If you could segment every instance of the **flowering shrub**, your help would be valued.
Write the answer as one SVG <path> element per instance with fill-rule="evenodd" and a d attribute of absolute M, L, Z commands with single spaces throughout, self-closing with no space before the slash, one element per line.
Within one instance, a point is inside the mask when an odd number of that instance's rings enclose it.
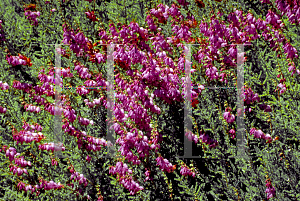
<path fill-rule="evenodd" d="M 296 200 L 299 192 L 297 177 L 299 124 L 299 56 L 299 31 L 291 25 L 299 23 L 299 7 L 296 1 L 258 1 L 261 14 L 249 9 L 249 2 L 242 8 L 236 8 L 234 2 L 220 0 L 208 2 L 185 0 L 164 4 L 149 2 L 143 3 L 146 12 L 139 13 L 136 8 L 125 5 L 120 9 L 133 18 L 116 18 L 114 11 L 100 17 L 101 9 L 108 10 L 118 8 L 119 4 L 97 5 L 95 1 L 48 1 L 25 5 L 21 18 L 16 13 L 18 24 L 7 14 L 0 15 L 0 30 L 2 67 L 0 84 L 1 146 L 0 156 L 2 168 L 0 197 L 19 200 L 21 196 L 28 199 L 107 200 L 129 199 L 148 200 L 175 200 L 189 197 L 194 200 L 228 200 L 289 199 Z M 247 158 L 239 158 L 236 152 L 242 136 Z M 238 70 L 241 60 L 244 64 L 244 87 L 239 87 L 240 76 Z M 109 61 L 114 62 L 114 84 L 108 79 Z M 192 159 L 184 155 L 187 148 L 193 148 L 193 154 L 201 158 Z M 61 55 L 61 71 L 52 50 Z M 246 57 L 238 51 L 237 44 L 244 44 Z M 237 107 L 237 96 L 244 102 L 244 110 Z M 181 108 L 192 109 L 192 114 L 184 119 L 185 111 Z M 53 48 L 48 44 L 60 43 L 65 47 Z M 114 103 L 106 89 L 114 90 Z M 238 122 L 244 118 L 244 128 L 240 130 Z M 260 180 L 265 176 L 269 177 L 265 186 Z M 113 130 L 115 141 L 110 138 L 108 130 Z M 106 116 L 106 110 L 113 111 L 113 117 Z M 192 130 L 186 130 L 185 123 L 193 125 Z M 108 157 L 112 147 L 115 148 L 112 158 Z M 60 97 L 55 87 L 63 88 Z M 9 2 L 5 1 L 3 8 L 9 7 Z M 62 125 L 52 125 L 58 119 Z M 186 141 L 191 141 L 190 147 L 186 147 Z M 190 73 L 191 84 L 186 80 Z"/>

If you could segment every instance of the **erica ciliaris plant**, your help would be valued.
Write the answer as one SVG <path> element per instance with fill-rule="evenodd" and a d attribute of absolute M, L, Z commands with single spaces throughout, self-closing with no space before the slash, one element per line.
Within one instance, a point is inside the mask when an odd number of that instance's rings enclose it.
<path fill-rule="evenodd" d="M 25 37 L 39 54 L 14 46 L 15 39 L 10 29 L 9 19 L 4 15 L 2 28 L 4 33 L 2 61 L 8 79 L 1 79 L 1 112 L 3 117 L 1 131 L 1 160 L 3 172 L 1 178 L 2 195 L 5 199 L 10 195 L 23 196 L 29 199 L 130 200 L 136 199 L 151 200 L 160 200 L 192 199 L 197 200 L 230 199 L 237 200 L 297 198 L 298 173 L 297 136 L 299 132 L 297 109 L 299 80 L 297 30 L 292 26 L 298 22 L 297 4 L 288 2 L 290 6 L 283 10 L 282 2 L 259 2 L 263 8 L 262 14 L 246 10 L 233 2 L 178 1 L 167 4 L 155 3 L 144 15 L 144 20 L 133 20 L 127 23 L 109 22 L 101 23 L 99 16 L 104 6 L 96 1 L 66 1 L 61 2 L 47 1 L 25 6 L 23 19 L 18 22 L 23 30 L 27 27 L 41 44 L 37 44 L 29 37 Z M 62 83 L 70 88 L 62 92 L 60 107 L 55 109 L 55 73 L 55 63 L 53 54 L 47 58 L 48 69 L 42 61 L 50 50 L 45 44 L 60 42 L 64 47 L 55 50 L 62 55 Z M 252 45 L 246 51 L 244 94 L 239 95 L 244 98 L 245 111 L 237 110 L 236 90 L 227 88 L 236 86 L 238 57 L 236 44 Z M 183 124 L 185 88 L 185 66 L 191 62 L 191 100 L 193 111 L 193 131 L 185 131 Z M 111 87 L 106 79 L 109 44 L 123 44 L 114 46 L 115 104 L 111 104 L 107 99 L 106 88 Z M 235 152 L 237 148 L 236 135 L 237 130 L 236 117 L 245 114 L 246 160 L 238 158 Z M 53 125 L 55 110 L 60 110 L 63 115 L 62 121 L 63 141 L 59 146 L 53 142 Z M 105 121 L 115 131 L 116 153 L 113 158 L 105 158 L 109 142 L 106 134 Z M 182 158 L 185 137 L 193 143 L 193 154 L 202 157 L 198 159 Z M 188 44 L 192 44 L 192 61 L 187 61 L 184 52 Z M 106 109 L 114 110 L 114 119 L 106 119 Z M 60 158 L 54 154 L 60 150 L 66 157 Z M 226 88 L 218 90 L 208 89 L 215 86 Z M 29 76 L 18 75 L 25 69 Z M 292 30 L 293 35 L 287 34 L 285 30 Z M 263 183 L 265 175 L 269 180 Z M 288 22 L 284 14 L 289 17 Z"/>

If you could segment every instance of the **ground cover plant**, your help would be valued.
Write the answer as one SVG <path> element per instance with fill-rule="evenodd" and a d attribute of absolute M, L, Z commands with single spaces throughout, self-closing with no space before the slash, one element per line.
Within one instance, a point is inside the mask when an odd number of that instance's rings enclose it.
<path fill-rule="evenodd" d="M 300 7 L 299 2 L 287 0 L 259 0 L 237 2 L 226 0 L 208 1 L 204 0 L 152 1 L 113 1 L 87 0 L 13 1 L 5 0 L 1 2 L 0 23 L 0 56 L 1 60 L 0 95 L 0 164 L 0 199 L 5 200 L 299 200 L 299 108 L 300 95 L 299 91 Z M 185 157 L 186 140 L 192 141 L 193 155 L 199 158 Z M 243 85 L 239 84 L 239 67 L 242 63 L 243 70 Z M 240 136 L 243 142 L 244 156 L 239 156 Z M 192 110 L 192 114 L 186 119 L 186 109 Z M 243 130 L 239 129 L 239 120 L 243 119 Z M 55 124 L 58 118 L 61 124 L 58 130 Z M 186 130 L 186 124 L 192 124 L 192 130 Z M 243 110 L 238 106 L 243 99 Z M 242 44 L 244 54 L 239 53 Z M 58 97 L 58 86 L 62 91 Z M 111 130 L 115 133 L 111 139 Z"/>

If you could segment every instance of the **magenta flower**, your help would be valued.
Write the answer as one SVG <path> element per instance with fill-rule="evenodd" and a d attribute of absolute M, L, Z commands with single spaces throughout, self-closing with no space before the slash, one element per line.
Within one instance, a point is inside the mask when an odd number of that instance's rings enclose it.
<path fill-rule="evenodd" d="M 184 176 L 191 176 L 195 177 L 195 173 L 191 171 L 188 167 L 184 166 L 181 166 L 180 174 Z"/>
<path fill-rule="evenodd" d="M 280 93 L 281 94 L 285 92 L 286 90 L 286 85 L 281 83 L 277 86 L 281 88 Z"/>
<path fill-rule="evenodd" d="M 288 58 L 292 59 L 294 58 L 298 58 L 298 56 L 296 48 L 291 45 L 290 43 L 286 43 L 283 48 L 285 53 L 287 54 L 286 58 L 288 59 Z"/>
<path fill-rule="evenodd" d="M 261 130 L 257 130 L 256 132 L 255 130 L 254 137 L 257 138 L 261 138 L 265 135 L 264 134 Z"/>
<path fill-rule="evenodd" d="M 271 112 L 272 110 L 270 105 L 267 105 L 264 111 L 267 112 Z"/>
<path fill-rule="evenodd" d="M 231 134 L 232 139 L 236 138 L 235 137 L 235 133 L 236 133 L 234 129 L 232 129 L 228 132 Z"/>
<path fill-rule="evenodd" d="M 266 194 L 267 192 L 267 199 L 269 199 L 273 197 L 275 197 L 273 196 L 277 193 L 276 192 L 274 187 L 268 187 L 265 192 Z"/>
<path fill-rule="evenodd" d="M 5 90 L 9 89 L 9 85 L 6 83 L 2 83 L 2 81 L 0 81 L 0 89 Z"/>
<path fill-rule="evenodd" d="M 190 131 L 189 131 L 185 133 L 185 135 L 190 141 L 194 141 L 196 144 L 198 141 L 198 137 Z"/>
<path fill-rule="evenodd" d="M 233 123 L 235 120 L 235 116 L 229 112 L 225 112 L 223 115 L 224 119 L 228 122 L 226 123 Z"/>
<path fill-rule="evenodd" d="M 4 113 L 5 114 L 7 110 L 7 109 L 0 106 L 0 113 Z"/>
<path fill-rule="evenodd" d="M 208 68 L 206 71 L 206 75 L 211 79 L 209 80 L 218 79 L 219 76 L 217 68 L 213 66 L 212 68 Z"/>
<path fill-rule="evenodd" d="M 266 134 L 264 137 L 265 141 L 266 139 L 268 144 L 269 143 L 272 141 L 272 136 L 271 138 L 270 134 Z"/>
<path fill-rule="evenodd" d="M 53 160 L 52 158 L 51 163 L 53 167 L 54 165 L 57 166 L 57 162 L 54 158 Z"/>

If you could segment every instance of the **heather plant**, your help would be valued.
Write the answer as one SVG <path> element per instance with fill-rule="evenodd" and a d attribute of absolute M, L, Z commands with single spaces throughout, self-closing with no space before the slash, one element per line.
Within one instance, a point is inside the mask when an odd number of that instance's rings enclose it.
<path fill-rule="evenodd" d="M 299 6 L 296 1 L 258 1 L 239 3 L 228 1 L 205 1 L 149 2 L 133 1 L 123 5 L 118 2 L 82 1 L 66 0 L 62 1 L 28 2 L 2 2 L 1 8 L 8 7 L 8 12 L 1 11 L 1 62 L 2 66 L 0 111 L 1 118 L 1 195 L 4 200 L 14 199 L 95 200 L 233 200 L 285 199 L 296 200 L 299 194 L 297 178 L 299 174 L 298 144 L 299 126 L 299 41 Z M 192 65 L 191 74 L 192 86 L 191 95 L 193 130 L 184 130 L 184 112 L 186 93 L 186 70 L 188 63 Z M 237 116 L 245 116 L 245 139 L 246 158 L 240 158 L 237 154 Z M 116 44 L 113 50 L 114 62 L 114 76 L 115 104 L 110 103 L 106 89 L 112 87 L 107 78 L 110 43 Z M 237 61 L 244 60 L 245 83 L 242 94 L 237 94 Z M 62 112 L 62 144 L 55 143 L 54 115 L 58 110 Z M 108 139 L 106 123 L 115 131 L 116 154 L 111 158 L 106 157 L 111 143 Z M 193 155 L 201 157 L 195 159 L 178 157 L 184 155 L 184 139 L 193 141 Z M 55 85 L 58 79 L 63 81 L 61 87 L 70 87 L 63 90 L 59 107 L 55 106 Z M 61 54 L 61 78 L 54 76 L 58 70 L 55 59 L 55 51 Z M 192 44 L 191 61 L 186 61 L 186 44 Z M 245 44 L 245 57 L 238 54 L 236 44 Z M 244 99 L 244 112 L 237 107 L 237 95 Z M 106 109 L 114 110 L 114 119 L 107 119 Z M 57 49 L 50 45 L 59 43 L 63 46 Z M 58 157 L 55 152 L 61 152 L 64 157 Z M 258 12 L 251 7 L 258 8 Z"/>

